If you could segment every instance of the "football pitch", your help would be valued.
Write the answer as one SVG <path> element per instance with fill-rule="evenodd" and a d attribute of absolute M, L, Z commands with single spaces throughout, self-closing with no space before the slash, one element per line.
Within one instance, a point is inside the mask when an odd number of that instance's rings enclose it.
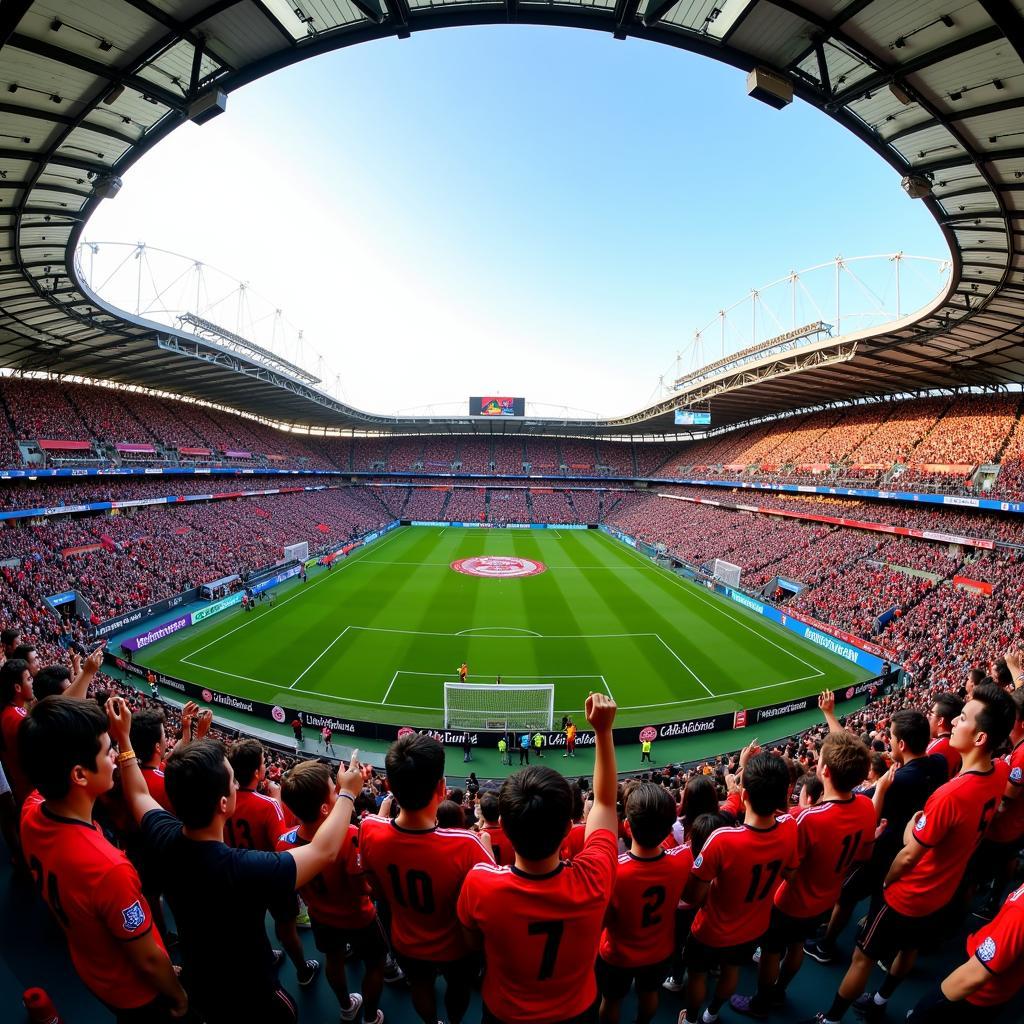
<path fill-rule="evenodd" d="M 867 672 L 741 607 L 659 567 L 639 553 L 598 531 L 496 530 L 404 526 L 337 563 L 331 571 L 314 567 L 308 582 L 285 585 L 273 605 L 262 604 L 248 614 L 237 608 L 140 651 L 136 661 L 162 672 L 244 698 L 344 717 L 416 726 L 443 726 L 443 683 L 457 681 L 460 663 L 468 664 L 470 683 L 554 684 L 555 725 L 563 714 L 580 714 L 589 691 L 606 691 L 619 703 L 618 725 L 645 725 L 771 704 L 868 678 Z M 451 563 L 483 557 L 524 559 L 543 564 L 543 571 L 516 578 L 487 578 L 454 570 Z"/>

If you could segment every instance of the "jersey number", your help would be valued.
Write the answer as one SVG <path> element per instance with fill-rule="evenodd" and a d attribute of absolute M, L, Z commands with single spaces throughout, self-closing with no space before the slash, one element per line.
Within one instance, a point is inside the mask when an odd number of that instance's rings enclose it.
<path fill-rule="evenodd" d="M 400 872 L 397 866 L 392 864 L 388 868 L 392 890 L 399 905 L 424 914 L 432 914 L 435 910 L 435 903 L 431 879 L 425 872 L 413 869 L 406 872 L 404 888 Z"/>
<path fill-rule="evenodd" d="M 226 830 L 228 834 L 230 845 L 235 848 L 253 849 L 254 845 L 252 840 L 251 827 L 249 821 L 245 819 L 227 819 L 226 824 Z"/>
<path fill-rule="evenodd" d="M 537 977 L 539 981 L 550 979 L 553 975 L 556 961 L 564 929 L 564 921 L 536 921 L 529 924 L 527 930 L 529 935 L 545 935 L 545 942 Z"/>
<path fill-rule="evenodd" d="M 642 912 L 641 923 L 642 927 L 651 927 L 661 922 L 662 918 L 658 911 L 666 900 L 666 891 L 664 887 L 656 885 L 647 888 L 642 894 L 645 901 Z"/>
<path fill-rule="evenodd" d="M 774 860 L 764 865 L 758 864 L 753 867 L 750 885 L 745 897 L 745 902 L 752 902 L 765 899 L 771 890 L 777 878 L 782 866 L 782 860 Z M 762 875 L 767 875 L 762 886 Z"/>
<path fill-rule="evenodd" d="M 842 849 L 838 858 L 835 869 L 836 873 L 844 873 L 848 869 L 855 859 L 861 840 L 861 832 L 856 832 L 843 837 L 842 842 Z"/>
<path fill-rule="evenodd" d="M 30 870 L 35 880 L 40 893 L 62 926 L 67 927 L 69 922 L 61 903 L 57 879 L 53 873 L 44 873 L 41 862 L 35 857 L 31 857 L 29 864 Z"/>

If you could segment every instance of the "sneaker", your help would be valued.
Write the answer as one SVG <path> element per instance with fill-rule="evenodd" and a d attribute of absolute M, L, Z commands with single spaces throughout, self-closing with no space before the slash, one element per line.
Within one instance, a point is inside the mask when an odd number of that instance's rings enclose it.
<path fill-rule="evenodd" d="M 701 1017 L 702 1024 L 716 1024 L 719 1019 L 718 1014 L 711 1014 L 706 1008 Z"/>
<path fill-rule="evenodd" d="M 403 970 L 393 956 L 389 954 L 386 960 L 384 972 L 384 980 L 388 983 L 397 983 L 405 980 L 405 975 Z"/>
<path fill-rule="evenodd" d="M 685 982 L 676 978 L 675 976 L 669 976 L 663 982 L 662 987 L 669 992 L 678 993 L 684 991 L 686 987 Z"/>
<path fill-rule="evenodd" d="M 362 995 L 358 993 L 350 993 L 350 1002 L 348 1008 L 340 1011 L 340 1020 L 344 1022 L 350 1022 L 356 1020 L 359 1016 L 363 1001 Z"/>
<path fill-rule="evenodd" d="M 760 946 L 758 946 L 752 955 L 751 959 L 753 964 L 758 965 L 761 960 L 761 953 L 762 951 Z"/>
<path fill-rule="evenodd" d="M 311 922 L 308 910 L 305 905 L 301 905 L 299 914 L 296 917 L 296 925 L 298 928 L 309 929 L 311 928 Z"/>
<path fill-rule="evenodd" d="M 805 941 L 804 946 L 805 954 L 821 964 L 830 965 L 836 963 L 836 956 L 833 952 L 821 946 L 819 942 L 810 939 Z"/>
<path fill-rule="evenodd" d="M 305 988 L 311 985 L 318 975 L 320 968 L 320 962 L 314 959 L 306 959 L 302 969 L 297 969 L 297 979 L 300 987 Z"/>
<path fill-rule="evenodd" d="M 856 1013 L 862 1016 L 865 1022 L 880 1022 L 885 1019 L 886 1011 L 886 1006 L 875 1003 L 874 998 L 874 992 L 862 994 L 852 1005 L 852 1007 Z"/>
<path fill-rule="evenodd" d="M 384 1024 L 384 1014 L 382 1010 L 378 1008 L 377 1014 L 373 1021 L 367 1024 Z"/>
<path fill-rule="evenodd" d="M 732 1009 L 739 1013 L 759 1020 L 766 1019 L 768 1015 L 768 1010 L 764 1005 L 756 1002 L 756 997 L 736 994 L 730 997 L 729 1003 Z"/>

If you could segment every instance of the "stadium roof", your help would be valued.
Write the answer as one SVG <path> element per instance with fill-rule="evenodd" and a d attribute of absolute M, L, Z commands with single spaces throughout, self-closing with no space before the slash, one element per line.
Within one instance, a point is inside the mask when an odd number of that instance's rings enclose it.
<path fill-rule="evenodd" d="M 741 69 L 765 68 L 780 74 L 795 94 L 845 125 L 902 175 L 927 179 L 925 202 L 949 242 L 954 266 L 948 290 L 925 316 L 877 330 L 814 342 L 720 369 L 686 385 L 674 398 L 617 419 L 503 421 L 500 429 L 571 433 L 674 433 L 672 409 L 687 402 L 711 409 L 715 426 L 832 401 L 937 388 L 1024 382 L 1024 6 L 1020 0 L 981 0 L 954 5 L 928 0 L 596 0 L 48 0 L 3 0 L 0 18 L 0 366 L 84 376 L 168 390 L 289 423 L 366 430 L 441 431 L 497 427 L 480 420 L 378 416 L 343 405 L 283 371 L 216 342 L 174 332 L 106 307 L 78 280 L 74 253 L 86 219 L 139 157 L 184 121 L 211 115 L 219 95 L 300 60 L 357 42 L 447 26 L 513 22 L 586 28 L 665 43 L 724 61 Z"/>

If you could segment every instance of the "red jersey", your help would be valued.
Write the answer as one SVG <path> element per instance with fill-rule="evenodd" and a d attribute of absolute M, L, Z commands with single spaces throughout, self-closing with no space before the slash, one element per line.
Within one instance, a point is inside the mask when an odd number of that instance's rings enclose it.
<path fill-rule="evenodd" d="M 490 839 L 495 863 L 499 865 L 514 864 L 515 854 L 511 843 L 500 824 L 497 825 L 486 825 L 482 827 L 481 832 L 486 832 Z"/>
<path fill-rule="evenodd" d="M 714 947 L 726 947 L 756 940 L 767 931 L 774 896 L 785 872 L 798 866 L 796 821 L 788 815 L 780 815 L 769 829 L 759 829 L 746 824 L 718 829 L 711 834 L 693 865 L 692 875 L 711 885 L 706 902 L 698 911 L 691 931 L 701 943 Z"/>
<path fill-rule="evenodd" d="M 1016 790 L 1016 798 L 1006 802 L 1008 806 L 994 817 L 985 838 L 997 843 L 1009 843 L 1019 841 L 1024 835 L 1024 740 L 1022 739 L 1005 759 L 1009 769 L 1008 783 Z"/>
<path fill-rule="evenodd" d="M 250 789 L 238 789 L 235 810 L 225 824 L 225 842 L 231 847 L 274 852 L 278 837 L 286 830 L 287 824 L 281 807 L 276 800 Z"/>
<path fill-rule="evenodd" d="M 332 864 L 299 890 L 312 918 L 317 922 L 337 929 L 358 930 L 370 924 L 376 916 L 376 910 L 370 896 L 368 883 L 359 862 L 359 829 L 354 825 L 350 825 L 340 853 Z M 276 842 L 276 852 L 286 852 L 308 844 L 307 840 L 301 839 L 296 828 L 281 835 Z"/>
<path fill-rule="evenodd" d="M 563 859 L 572 860 L 581 852 L 584 846 L 586 831 L 586 822 L 580 822 L 573 824 L 560 850 L 560 855 Z"/>
<path fill-rule="evenodd" d="M 966 997 L 967 1002 L 977 1006 L 990 1007 L 1005 1004 L 1024 986 L 1024 886 L 1011 893 L 995 918 L 968 938 L 966 949 L 968 956 L 975 956 L 991 975 L 978 990 Z"/>
<path fill-rule="evenodd" d="M 0 711 L 0 760 L 14 796 L 15 801 L 20 804 L 34 788 L 22 770 L 18 753 L 17 736 L 19 727 L 27 716 L 27 710 L 23 707 L 7 703 Z"/>
<path fill-rule="evenodd" d="M 58 816 L 47 808 L 38 792 L 32 792 L 22 807 L 20 830 L 24 853 L 40 892 L 65 933 L 76 972 L 91 991 L 104 1002 L 121 1010 L 143 1006 L 159 996 L 159 991 L 138 972 L 123 952 L 123 945 L 150 933 L 153 921 L 137 873 L 124 854 L 109 843 L 96 825 Z M 163 949 L 158 932 L 153 934 Z"/>
<path fill-rule="evenodd" d="M 600 955 L 606 962 L 617 966 L 635 968 L 661 963 L 672 955 L 675 935 L 675 911 L 692 869 L 693 859 L 689 846 L 683 845 L 662 852 L 657 858 L 640 859 L 630 852 L 619 856 L 612 899 L 605 918 L 605 927 L 601 936 Z"/>
<path fill-rule="evenodd" d="M 164 810 L 174 813 L 169 799 L 166 792 L 163 764 L 159 767 L 142 767 L 141 770 L 148 787 L 150 795 Z"/>
<path fill-rule="evenodd" d="M 617 839 L 613 832 L 601 829 L 591 834 L 582 851 L 571 863 L 563 862 L 546 876 L 529 876 L 510 866 L 478 865 L 468 874 L 458 902 L 458 918 L 466 928 L 482 932 L 487 968 L 482 987 L 482 999 L 489 1012 L 507 1024 L 568 1019 L 581 1014 L 595 1002 L 597 995 L 594 967 L 604 915 L 612 894 L 617 861 Z"/>
<path fill-rule="evenodd" d="M 392 915 L 392 939 L 395 951 L 414 958 L 436 962 L 460 959 L 468 954 L 469 949 L 456 917 L 456 905 L 463 882 L 471 868 L 478 863 L 494 864 L 491 857 L 476 834 L 468 830 L 435 828 L 424 831 L 409 831 L 387 818 L 369 815 L 360 825 L 360 859 L 362 867 L 373 877 L 377 889 L 388 901 Z"/>
<path fill-rule="evenodd" d="M 985 831 L 999 803 L 1006 786 L 1009 768 L 1005 761 L 997 760 L 987 772 L 970 771 L 964 772 L 938 788 L 928 799 L 912 833 L 915 841 L 926 848 L 923 856 L 898 879 L 885 889 L 885 900 L 896 912 L 912 917 L 921 917 L 935 912 L 950 901 L 959 885 L 971 855 Z"/>
<path fill-rule="evenodd" d="M 960 771 L 962 760 L 958 752 L 950 746 L 950 736 L 946 735 L 937 737 L 931 741 L 926 749 L 926 753 L 930 755 L 939 754 L 947 761 L 949 779 L 954 778 Z"/>
<path fill-rule="evenodd" d="M 869 798 L 861 794 L 846 800 L 826 801 L 816 806 L 804 809 L 797 819 L 799 872 L 790 879 L 784 880 L 776 893 L 774 903 L 779 910 L 795 919 L 817 917 L 834 906 L 845 876 L 852 865 L 868 858 L 873 844 L 876 820 L 873 804 Z"/>

